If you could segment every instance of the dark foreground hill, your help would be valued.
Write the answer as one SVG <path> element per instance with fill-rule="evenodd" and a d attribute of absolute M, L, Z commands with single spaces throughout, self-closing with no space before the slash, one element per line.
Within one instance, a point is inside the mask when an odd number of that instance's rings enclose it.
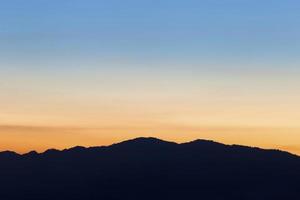
<path fill-rule="evenodd" d="M 95 200 L 127 199 L 150 200 L 190 200 L 194 199 L 213 200 L 293 200 L 300 199 L 300 158 L 294 155 L 285 152 L 246 147 L 234 145 L 230 146 L 203 140 L 198 140 L 188 143 L 178 144 L 164 141 L 153 138 L 139 138 L 106 147 L 95 147 L 89 148 L 77 147 L 61 151 L 55 150 L 49 150 L 40 154 L 33 152 L 21 155 L 11 152 L 0 152 L 0 200 Z"/>

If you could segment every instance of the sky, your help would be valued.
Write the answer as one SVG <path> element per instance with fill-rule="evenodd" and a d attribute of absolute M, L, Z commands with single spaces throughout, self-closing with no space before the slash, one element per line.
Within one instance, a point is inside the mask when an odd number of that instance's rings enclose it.
<path fill-rule="evenodd" d="M 239 144 L 280 149 L 300 154 L 300 59 L 300 2 L 295 0 L 184 0 L 109 0 L 5 0 L 0 2 L 0 150 L 12 150 L 22 153 L 32 150 L 43 151 L 49 148 L 63 149 L 78 145 L 89 146 L 105 145 L 140 136 L 149 136 L 179 142 L 184 142 L 200 138 L 219 141 L 228 144 Z"/>

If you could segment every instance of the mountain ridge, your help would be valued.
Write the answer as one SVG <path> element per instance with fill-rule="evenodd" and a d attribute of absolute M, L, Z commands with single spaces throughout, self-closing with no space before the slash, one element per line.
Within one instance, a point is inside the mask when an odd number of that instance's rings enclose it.
<path fill-rule="evenodd" d="M 150 200 L 154 199 L 161 200 L 203 199 L 218 200 L 267 200 L 300 199 L 300 158 L 290 153 L 276 150 L 267 150 L 237 145 L 228 145 L 206 140 L 197 140 L 181 144 L 160 140 L 156 138 L 136 138 L 108 146 L 92 147 L 77 147 L 61 150 L 50 149 L 42 153 L 38 153 L 34 151 L 21 155 L 7 151 L 0 154 L 0 199 L 9 200 L 97 200 L 101 199 L 110 200 L 141 200 Z"/>
<path fill-rule="evenodd" d="M 53 148 L 48 149 L 42 152 L 38 152 L 34 150 L 32 150 L 26 153 L 18 153 L 10 150 L 0 151 L 0 156 L 3 155 L 10 156 L 8 155 L 15 156 L 21 156 L 19 157 L 26 156 L 39 155 L 55 153 L 59 153 L 77 150 L 82 150 L 110 148 L 121 146 L 136 144 L 142 145 L 149 144 L 156 145 L 161 144 L 178 145 L 182 145 L 182 146 L 199 144 L 202 145 L 221 146 L 231 148 L 243 148 L 247 149 L 263 151 L 268 152 L 278 152 L 287 154 L 300 158 L 300 156 L 296 154 L 294 154 L 290 152 L 278 149 L 268 149 L 257 147 L 244 145 L 232 144 L 231 145 L 218 142 L 214 141 L 215 140 L 197 139 L 188 142 L 176 143 L 177 142 L 168 141 L 153 137 L 138 137 L 136 138 L 130 139 L 108 145 L 98 146 L 92 146 L 88 147 L 80 146 L 76 146 L 60 150 Z"/>

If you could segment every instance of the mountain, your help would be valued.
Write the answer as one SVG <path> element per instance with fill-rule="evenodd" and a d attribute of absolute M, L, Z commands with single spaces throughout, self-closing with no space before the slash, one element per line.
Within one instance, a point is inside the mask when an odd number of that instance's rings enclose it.
<path fill-rule="evenodd" d="M 265 200 L 300 199 L 300 157 L 289 153 L 276 150 L 270 150 L 234 145 L 226 145 L 212 141 L 200 140 L 179 144 L 165 141 L 154 138 L 138 138 L 109 146 L 84 148 L 80 146 L 60 151 L 53 149 L 48 150 L 43 153 L 38 153 L 34 151 L 21 155 L 9 151 L 0 153 L 0 199 L 7 200 L 108 200 L 128 199 L 150 200 L 188 200 L 192 199 L 215 200 Z"/>

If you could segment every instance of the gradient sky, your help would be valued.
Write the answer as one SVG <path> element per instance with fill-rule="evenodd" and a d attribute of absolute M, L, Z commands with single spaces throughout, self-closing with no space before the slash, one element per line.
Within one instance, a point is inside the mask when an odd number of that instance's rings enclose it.
<path fill-rule="evenodd" d="M 234 143 L 271 148 L 279 148 L 300 154 L 300 11 L 300 2 L 296 0 L 157 0 L 27 0 L 5 0 L 0 2 L 0 150 L 12 150 L 24 152 L 34 149 L 42 151 L 48 148 L 65 148 L 77 145 L 93 146 L 107 144 L 139 136 L 152 136 L 180 142 L 201 138 L 216 140 L 230 144 Z"/>

